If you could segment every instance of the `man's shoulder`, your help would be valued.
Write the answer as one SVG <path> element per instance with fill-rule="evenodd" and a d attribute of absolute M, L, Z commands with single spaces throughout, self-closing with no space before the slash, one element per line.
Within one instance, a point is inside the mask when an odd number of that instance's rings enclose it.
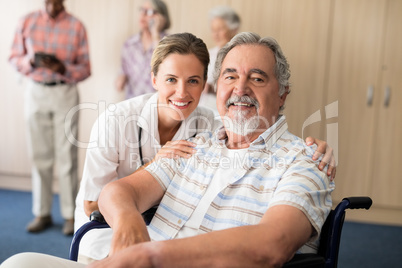
<path fill-rule="evenodd" d="M 278 147 L 276 148 L 281 149 L 279 150 L 288 154 L 297 154 L 306 156 L 311 157 L 314 153 L 315 149 L 313 144 L 313 146 L 308 146 L 303 139 L 293 134 L 288 131 L 285 131 L 281 137 L 277 140 Z"/>
<path fill-rule="evenodd" d="M 66 11 L 65 16 L 66 19 L 71 22 L 81 26 L 81 27 L 85 28 L 84 25 L 84 24 L 79 18 L 72 14 Z"/>

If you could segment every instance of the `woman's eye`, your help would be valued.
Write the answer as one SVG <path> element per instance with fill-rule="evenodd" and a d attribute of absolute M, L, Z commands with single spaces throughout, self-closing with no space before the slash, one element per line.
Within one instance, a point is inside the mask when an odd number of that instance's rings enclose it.
<path fill-rule="evenodd" d="M 176 81 L 176 79 L 174 78 L 167 78 L 167 80 L 165 81 L 172 83 Z"/>

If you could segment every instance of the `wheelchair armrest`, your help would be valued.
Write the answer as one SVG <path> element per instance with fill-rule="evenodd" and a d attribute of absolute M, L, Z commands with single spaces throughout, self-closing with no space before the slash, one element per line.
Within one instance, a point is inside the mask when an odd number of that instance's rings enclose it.
<path fill-rule="evenodd" d="M 343 199 L 342 201 L 347 200 L 349 203 L 347 207 L 349 209 L 364 209 L 368 210 L 371 206 L 372 204 L 372 200 L 370 197 L 364 196 L 361 196 L 357 197 L 348 197 Z"/>
<path fill-rule="evenodd" d="M 70 247 L 69 259 L 75 261 L 78 259 L 79 245 L 82 238 L 87 232 L 93 229 L 109 228 L 109 226 L 104 219 L 102 215 L 99 211 L 94 211 L 90 216 L 90 222 L 88 222 L 81 226 L 75 233 L 72 240 Z"/>
<path fill-rule="evenodd" d="M 79 245 L 82 238 L 87 232 L 93 229 L 109 228 L 109 226 L 105 220 L 102 214 L 98 211 L 93 211 L 90 216 L 90 221 L 81 226 L 74 235 L 71 243 L 70 250 L 69 259 L 75 261 L 78 259 Z M 142 214 L 143 218 L 147 226 L 151 221 L 154 215 L 157 207 L 153 207 Z"/>
<path fill-rule="evenodd" d="M 89 216 L 90 221 L 96 221 L 100 223 L 104 223 L 106 222 L 103 216 L 100 212 L 101 211 L 96 210 L 91 213 L 90 218 Z"/>
<path fill-rule="evenodd" d="M 307 253 L 309 254 L 295 254 L 293 258 L 282 267 L 285 268 L 321 268 L 325 266 L 325 258 L 317 254 L 311 253 Z"/>

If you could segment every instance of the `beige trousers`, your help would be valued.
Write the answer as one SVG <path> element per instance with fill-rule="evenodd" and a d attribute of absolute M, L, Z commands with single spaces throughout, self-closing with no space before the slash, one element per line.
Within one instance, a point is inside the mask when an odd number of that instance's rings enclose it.
<path fill-rule="evenodd" d="M 77 140 L 78 112 L 72 116 L 68 116 L 71 109 L 79 103 L 78 91 L 75 85 L 60 84 L 55 86 L 46 86 L 31 81 L 28 85 L 25 92 L 25 116 L 28 126 L 28 141 L 32 162 L 32 181 L 33 203 L 32 211 L 35 216 L 43 216 L 50 215 L 53 197 L 52 189 L 53 177 L 56 168 L 59 181 L 59 187 L 60 205 L 61 213 L 64 219 L 72 219 L 74 215 L 75 203 L 75 199 L 77 192 L 78 183 L 77 168 L 77 148 L 71 141 L 71 135 Z M 70 140 L 66 137 L 70 135 Z"/>

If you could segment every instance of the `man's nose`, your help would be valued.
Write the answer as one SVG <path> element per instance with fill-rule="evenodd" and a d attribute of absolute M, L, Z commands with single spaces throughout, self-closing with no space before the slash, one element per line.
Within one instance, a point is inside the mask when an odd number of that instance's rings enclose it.
<path fill-rule="evenodd" d="M 246 78 L 239 78 L 236 83 L 235 85 L 234 92 L 235 93 L 240 96 L 247 95 L 249 91 L 248 79 Z"/>

